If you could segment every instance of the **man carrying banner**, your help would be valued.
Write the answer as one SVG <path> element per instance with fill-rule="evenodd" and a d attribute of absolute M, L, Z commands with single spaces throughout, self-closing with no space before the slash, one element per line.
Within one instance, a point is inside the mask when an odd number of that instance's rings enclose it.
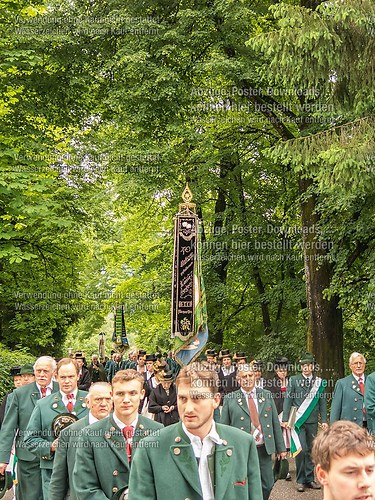
<path fill-rule="evenodd" d="M 323 431 L 328 428 L 327 419 L 327 402 L 325 398 L 324 392 L 327 382 L 318 377 L 313 374 L 315 360 L 311 353 L 305 353 L 299 361 L 302 373 L 294 376 L 291 376 L 288 383 L 286 396 L 284 400 L 282 426 L 292 428 L 291 443 L 291 454 L 296 457 L 297 481 L 297 491 L 302 492 L 307 488 L 320 489 L 320 485 L 314 480 L 314 466 L 311 458 L 311 454 L 313 439 L 317 434 L 319 413 L 321 417 Z"/>
<path fill-rule="evenodd" d="M 236 378 L 240 385 L 240 389 L 234 392 L 227 394 L 224 398 L 224 403 L 221 415 L 221 423 L 235 427 L 253 436 L 256 442 L 259 461 L 262 485 L 263 500 L 268 500 L 274 484 L 274 480 L 272 455 L 277 454 L 277 459 L 284 459 L 286 456 L 286 450 L 276 408 L 271 393 L 264 389 L 255 387 L 255 371 L 253 367 L 247 364 L 243 364 L 238 367 Z"/>

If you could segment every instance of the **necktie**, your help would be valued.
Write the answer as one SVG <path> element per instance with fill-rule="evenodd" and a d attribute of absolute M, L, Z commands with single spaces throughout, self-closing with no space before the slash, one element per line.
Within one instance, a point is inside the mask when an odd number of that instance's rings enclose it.
<path fill-rule="evenodd" d="M 72 411 L 74 407 L 73 400 L 74 396 L 73 394 L 69 394 L 67 395 L 68 401 L 66 407 L 70 413 Z"/>
<path fill-rule="evenodd" d="M 250 417 L 252 423 L 256 429 L 260 429 L 260 424 L 258 412 L 254 401 L 251 395 L 249 394 L 248 398 L 248 402 Z"/>
<path fill-rule="evenodd" d="M 132 446 L 131 440 L 133 435 L 133 428 L 130 424 L 129 426 L 125 426 L 123 429 L 123 433 L 126 443 L 126 450 L 128 458 L 128 462 L 130 465 L 131 460 Z"/>
<path fill-rule="evenodd" d="M 41 387 L 41 393 L 42 397 L 41 395 L 42 398 L 46 397 L 47 389 L 46 387 Z"/>
<path fill-rule="evenodd" d="M 360 390 L 362 394 L 363 396 L 364 394 L 364 383 L 362 377 L 359 377 L 358 382 Z"/>

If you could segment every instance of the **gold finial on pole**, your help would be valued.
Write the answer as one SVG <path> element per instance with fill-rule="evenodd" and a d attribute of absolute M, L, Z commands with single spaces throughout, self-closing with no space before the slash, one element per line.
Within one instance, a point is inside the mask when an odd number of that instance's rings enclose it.
<path fill-rule="evenodd" d="M 196 204 L 195 203 L 191 203 L 193 196 L 192 192 L 189 187 L 188 182 L 187 182 L 185 187 L 182 193 L 182 198 L 184 202 L 179 204 L 179 212 L 191 211 L 195 213 Z"/>

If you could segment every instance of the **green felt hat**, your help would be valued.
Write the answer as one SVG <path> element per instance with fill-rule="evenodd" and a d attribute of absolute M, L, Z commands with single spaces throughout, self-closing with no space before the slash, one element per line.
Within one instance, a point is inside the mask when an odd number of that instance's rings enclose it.
<path fill-rule="evenodd" d="M 34 375 L 34 371 L 33 364 L 29 363 L 27 363 L 21 367 L 19 374 L 22 375 L 30 374 Z"/>
<path fill-rule="evenodd" d="M 314 364 L 315 362 L 314 356 L 311 353 L 307 352 L 303 354 L 299 360 L 299 364 L 301 365 L 306 364 Z"/>

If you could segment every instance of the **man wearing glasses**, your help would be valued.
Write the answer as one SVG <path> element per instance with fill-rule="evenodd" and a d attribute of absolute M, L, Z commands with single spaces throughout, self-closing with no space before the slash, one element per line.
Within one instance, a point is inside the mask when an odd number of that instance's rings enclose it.
<path fill-rule="evenodd" d="M 332 402 L 330 419 L 330 423 L 340 420 L 348 420 L 353 422 L 362 427 L 367 427 L 367 413 L 365 409 L 364 399 L 366 378 L 364 373 L 366 365 L 366 360 L 364 356 L 357 352 L 353 352 L 349 359 L 349 366 L 352 373 L 346 377 L 338 380 L 335 385 Z"/>

